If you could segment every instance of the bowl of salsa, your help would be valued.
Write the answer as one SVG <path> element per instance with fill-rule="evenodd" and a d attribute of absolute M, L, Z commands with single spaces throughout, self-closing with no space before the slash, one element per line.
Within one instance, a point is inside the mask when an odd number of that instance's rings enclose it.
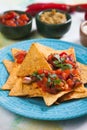
<path fill-rule="evenodd" d="M 0 30 L 2 34 L 8 38 L 13 39 L 19 39 L 23 38 L 27 36 L 29 36 L 30 32 L 31 32 L 32 24 L 32 18 L 30 14 L 23 11 L 11 10 L 9 11 L 7 11 L 2 14 L 0 14 Z"/>

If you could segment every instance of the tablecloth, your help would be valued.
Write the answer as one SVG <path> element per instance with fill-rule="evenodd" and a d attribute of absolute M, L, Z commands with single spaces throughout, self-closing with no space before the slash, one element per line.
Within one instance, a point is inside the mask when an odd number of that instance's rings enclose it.
<path fill-rule="evenodd" d="M 82 117 L 70 120 L 62 121 L 44 121 L 36 120 L 25 118 L 21 116 L 15 114 L 5 109 L 0 106 L 0 130 L 83 130 L 87 129 L 87 116 Z M 61 38 L 60 40 L 63 40 L 73 42 L 77 44 L 81 44 L 80 42 L 79 31 L 80 23 L 83 21 L 84 17 L 84 13 L 75 13 L 73 14 L 72 15 L 72 24 L 70 29 L 68 33 Z M 11 0 L 2 0 L 4 1 L 0 1 L 0 12 L 2 12 L 9 9 L 18 9 L 25 10 L 25 7 L 29 4 L 36 2 L 42 2 L 42 0 Z M 20 40 L 10 40 L 5 37 L 0 33 L 0 48 L 10 45 L 19 41 L 22 41 Z M 38 38 L 43 38 L 36 30 L 35 20 L 33 18 L 33 28 L 32 35 L 26 39 L 22 39 L 24 40 Z M 55 2 L 66 3 L 72 4 L 79 3 L 87 3 L 87 0 L 55 0 Z M 48 0 L 45 2 L 54 2 L 53 0 Z"/>

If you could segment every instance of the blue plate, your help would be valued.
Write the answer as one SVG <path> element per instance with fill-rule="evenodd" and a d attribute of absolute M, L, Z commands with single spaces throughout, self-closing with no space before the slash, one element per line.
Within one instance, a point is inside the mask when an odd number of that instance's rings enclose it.
<path fill-rule="evenodd" d="M 42 99 L 36 98 L 28 98 L 10 97 L 8 95 L 8 91 L 2 91 L 1 89 L 0 94 L 0 105 L 13 112 L 20 115 L 30 118 L 44 120 L 63 120 L 75 118 L 80 116 L 85 115 L 87 114 L 87 98 L 76 100 L 69 101 L 64 103 L 62 103 L 59 105 L 54 105 L 50 107 L 47 107 L 44 103 Z M 44 45 L 46 45 L 55 49 L 60 49 L 58 50 L 64 49 L 68 49 L 69 47 L 73 47 L 75 48 L 77 60 L 82 63 L 87 64 L 87 50 L 86 48 L 79 45 L 78 45 L 71 43 L 57 40 L 51 39 L 36 39 L 32 40 L 28 40 L 17 43 L 12 45 L 5 48 L 0 51 L 0 87 L 4 84 L 8 76 L 8 74 L 2 62 L 3 58 L 4 59 L 14 60 L 12 58 L 11 52 L 11 48 L 18 48 L 27 50 L 30 46 L 32 42 L 38 42 Z"/>

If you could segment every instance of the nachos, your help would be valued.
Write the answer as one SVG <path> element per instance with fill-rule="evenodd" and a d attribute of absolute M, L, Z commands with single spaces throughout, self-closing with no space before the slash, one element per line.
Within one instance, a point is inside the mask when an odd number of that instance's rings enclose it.
<path fill-rule="evenodd" d="M 42 97 L 47 105 L 49 106 L 59 100 L 59 102 L 72 99 L 75 98 L 80 98 L 87 97 L 86 89 L 84 86 L 84 82 L 86 83 L 86 77 L 84 81 L 84 79 L 83 80 L 81 74 L 85 73 L 83 67 L 84 69 L 84 64 L 82 67 L 82 72 L 81 69 L 81 64 L 79 63 L 77 64 L 74 50 L 75 49 L 71 48 L 67 50 L 55 50 L 49 47 L 47 47 L 37 43 L 33 43 L 30 48 L 28 52 L 21 50 L 12 48 L 12 54 L 14 58 L 14 62 L 8 61 L 9 60 L 4 60 L 3 62 L 7 69 L 7 70 L 10 74 L 9 78 L 8 78 L 6 83 L 3 85 L 2 89 L 6 90 L 10 90 L 9 96 L 19 96 L 38 97 Z M 65 97 L 63 96 L 67 96 L 69 98 L 68 99 Z"/>

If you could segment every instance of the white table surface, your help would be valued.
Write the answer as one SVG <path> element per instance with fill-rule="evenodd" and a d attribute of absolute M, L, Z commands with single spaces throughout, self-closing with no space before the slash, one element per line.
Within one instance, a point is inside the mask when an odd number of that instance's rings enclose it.
<path fill-rule="evenodd" d="M 87 116 L 82 117 L 71 120 L 61 121 L 51 121 L 53 122 L 47 121 L 41 121 L 29 119 L 25 118 L 10 112 L 9 111 L 5 109 L 0 106 L 0 130 L 86 130 L 87 128 Z M 84 13 L 76 13 L 72 14 L 72 24 L 70 29 L 68 33 L 61 38 L 60 40 L 63 40 L 76 43 L 77 44 L 82 44 L 80 43 L 79 30 L 80 24 L 84 19 Z M 27 0 L 26 1 L 24 0 L 19 1 L 15 0 L 12 1 L 8 0 L 2 0 L 4 1 L 0 1 L 0 12 L 1 12 L 8 9 L 20 9 L 24 10 L 26 6 L 29 2 L 32 3 L 31 1 Z M 1 47 L 9 45 L 18 41 L 10 40 L 6 39 L 1 33 L 0 35 L 0 45 Z M 34 33 L 33 34 L 29 39 L 38 38 L 44 38 L 41 35 L 36 32 L 36 27 L 34 19 L 33 22 L 33 29 Z M 84 2 L 86 1 L 87 3 L 87 0 L 76 0 L 76 2 Z M 41 0 L 33 0 L 33 2 L 41 2 Z M 73 1 L 70 3 L 74 4 L 75 0 L 71 0 Z M 66 0 L 66 2 L 71 2 L 68 0 Z M 56 0 L 56 2 L 58 1 L 60 2 L 60 0 Z M 63 1 L 61 0 L 63 2 L 65 1 L 63 0 Z M 48 1 L 50 0 L 46 0 Z M 52 0 L 51 1 L 52 3 Z"/>

